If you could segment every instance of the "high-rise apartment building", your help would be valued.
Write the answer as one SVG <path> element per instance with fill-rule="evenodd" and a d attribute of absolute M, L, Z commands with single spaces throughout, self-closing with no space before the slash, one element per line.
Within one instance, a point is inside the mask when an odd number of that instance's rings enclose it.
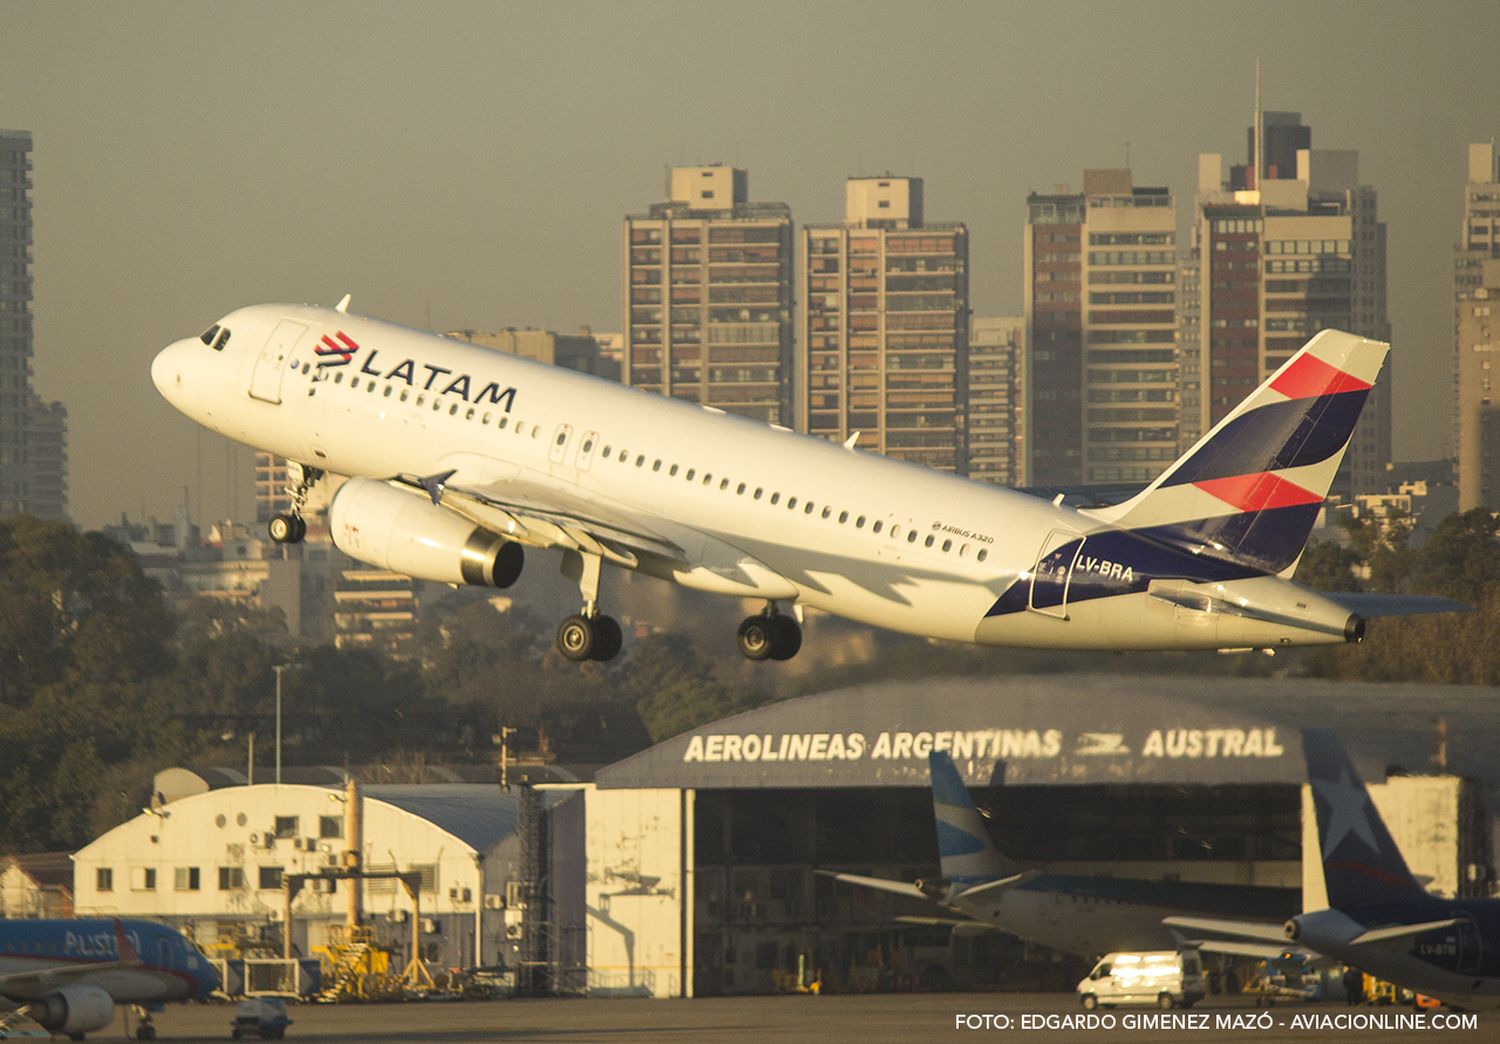
<path fill-rule="evenodd" d="M 960 223 L 927 223 L 924 218 L 923 181 L 916 177 L 851 178 L 846 184 L 846 212 L 843 224 L 804 226 L 800 242 L 805 285 L 798 311 L 803 350 L 798 355 L 798 429 L 842 442 L 859 432 L 859 447 L 941 470 L 968 473 L 963 394 L 967 379 L 969 310 L 967 227 Z"/>
<path fill-rule="evenodd" d="M 1197 418 L 1184 424 L 1206 432 L 1318 331 L 1331 327 L 1386 341 L 1391 335 L 1386 309 L 1386 228 L 1378 218 L 1376 189 L 1360 184 L 1357 151 L 1310 149 L 1311 133 L 1296 113 L 1266 113 L 1264 144 L 1257 150 L 1251 127 L 1251 162 L 1225 172 L 1222 155 L 1201 154 L 1193 250 L 1198 260 Z M 1355 492 L 1384 489 L 1386 464 L 1391 460 L 1391 363 L 1368 399 L 1333 491 L 1349 502 Z"/>
<path fill-rule="evenodd" d="M 59 403 L 43 403 L 33 390 L 31 364 L 33 353 L 32 281 L 31 140 L 30 132 L 0 130 L 0 516 L 24 513 L 61 521 L 67 517 L 66 409 Z"/>
<path fill-rule="evenodd" d="M 752 203 L 749 199 L 747 170 L 716 166 L 671 168 L 668 177 L 668 199 L 624 220 L 624 306 L 625 332 L 622 379 L 633 386 L 714 407 L 754 419 L 785 424 L 792 419 L 792 217 L 783 203 Z"/>
<path fill-rule="evenodd" d="M 977 317 L 972 318 L 969 346 L 968 380 L 964 396 L 969 478 L 1005 486 L 1021 486 L 1028 482 L 1025 471 L 1025 321 L 1023 316 Z"/>
<path fill-rule="evenodd" d="M 1177 260 L 1174 201 L 1166 188 L 1135 186 L 1129 169 L 1085 170 L 1083 193 L 1030 194 L 1025 241 L 1025 314 L 1029 355 L 1026 412 L 1029 424 L 1030 484 L 1046 486 L 1146 483 L 1178 455 Z"/>
<path fill-rule="evenodd" d="M 1463 219 L 1455 255 L 1455 404 L 1454 431 L 1460 511 L 1477 507 L 1500 508 L 1500 384 L 1500 314 L 1500 170 L 1495 143 L 1470 144 Z"/>

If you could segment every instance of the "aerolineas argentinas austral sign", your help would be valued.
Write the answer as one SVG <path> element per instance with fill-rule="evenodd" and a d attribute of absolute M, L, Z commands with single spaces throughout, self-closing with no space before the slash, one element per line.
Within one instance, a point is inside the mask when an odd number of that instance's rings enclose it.
<path fill-rule="evenodd" d="M 925 761 L 933 750 L 947 751 L 957 759 L 994 760 L 1054 759 L 1066 754 L 1073 757 L 1134 756 L 1149 759 L 1199 759 L 1280 758 L 1286 753 L 1274 727 L 1227 727 L 1192 729 L 1154 729 L 1135 747 L 1127 743 L 1125 733 L 1080 731 L 1069 740 L 1061 729 L 1002 729 L 858 732 L 704 733 L 691 736 L 682 755 L 683 763 L 870 761 Z"/>

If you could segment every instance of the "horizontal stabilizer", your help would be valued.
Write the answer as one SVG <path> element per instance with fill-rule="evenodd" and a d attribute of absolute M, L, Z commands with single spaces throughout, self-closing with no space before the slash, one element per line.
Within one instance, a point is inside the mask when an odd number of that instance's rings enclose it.
<path fill-rule="evenodd" d="M 1164 925 L 1177 930 L 1187 932 L 1199 932 L 1282 944 L 1284 952 L 1289 941 L 1283 926 L 1257 922 L 1222 919 L 1170 916 L 1162 919 Z"/>
<path fill-rule="evenodd" d="M 1412 924 L 1396 925 L 1367 931 L 1350 940 L 1350 946 L 1380 943 L 1409 937 L 1452 926 L 1460 922 L 1458 918 L 1448 918 L 1434 921 Z"/>
<path fill-rule="evenodd" d="M 924 900 L 932 899 L 916 885 L 911 883 L 818 869 L 815 873 L 854 885 Z"/>
<path fill-rule="evenodd" d="M 1202 952 L 1232 956 L 1248 957 L 1263 960 L 1279 958 L 1289 953 L 1301 953 L 1298 948 L 1291 946 L 1277 946 L 1271 943 L 1244 941 L 1187 939 L 1186 944 Z"/>
<path fill-rule="evenodd" d="M 959 892 L 951 898 L 955 901 L 966 901 L 992 894 L 997 894 L 1022 884 L 1040 875 L 1041 871 L 1029 870 L 992 880 L 976 884 Z"/>
<path fill-rule="evenodd" d="M 1457 601 L 1442 597 L 1358 592 L 1326 592 L 1325 596 L 1364 617 L 1374 617 L 1472 611 L 1473 607 Z"/>

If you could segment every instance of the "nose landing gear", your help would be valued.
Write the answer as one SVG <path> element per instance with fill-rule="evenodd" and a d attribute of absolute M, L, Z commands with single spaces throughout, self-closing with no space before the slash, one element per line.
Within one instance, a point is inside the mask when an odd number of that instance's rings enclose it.
<path fill-rule="evenodd" d="M 765 612 L 745 618 L 738 629 L 737 640 L 740 650 L 745 657 L 753 661 L 773 660 L 782 661 L 789 660 L 800 650 L 802 642 L 802 628 L 794 617 L 776 612 L 775 603 L 769 603 Z"/>
<path fill-rule="evenodd" d="M 565 619 L 557 631 L 557 647 L 565 658 L 577 662 L 589 660 L 606 661 L 613 659 L 621 650 L 623 637 L 621 627 L 615 619 L 598 611 L 598 601 L 601 559 L 598 555 L 579 552 L 569 552 L 563 556 L 563 573 L 578 581 L 584 603 L 582 611 Z"/>
<path fill-rule="evenodd" d="M 295 461 L 287 461 L 288 483 L 285 490 L 291 501 L 291 511 L 274 515 L 268 523 L 268 533 L 273 542 L 280 544 L 298 544 L 306 537 L 307 527 L 303 514 L 309 494 L 324 474 L 321 469 L 303 465 Z"/>

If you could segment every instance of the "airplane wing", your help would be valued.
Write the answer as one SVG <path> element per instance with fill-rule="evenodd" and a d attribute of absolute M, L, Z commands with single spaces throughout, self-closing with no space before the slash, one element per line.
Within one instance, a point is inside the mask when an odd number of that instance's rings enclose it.
<path fill-rule="evenodd" d="M 1252 922 L 1223 919 L 1170 916 L 1162 919 L 1162 923 L 1171 928 L 1187 932 L 1202 932 L 1276 944 L 1280 944 L 1279 954 L 1293 948 L 1282 926 L 1258 922 Z"/>
<path fill-rule="evenodd" d="M 571 498 L 553 489 L 540 490 L 518 483 L 451 484 L 451 474 L 434 476 L 397 475 L 395 482 L 426 491 L 435 501 L 472 521 L 518 542 L 538 548 L 560 547 L 594 554 L 628 568 L 636 567 L 640 553 L 649 553 L 680 562 L 686 560 L 683 549 L 642 520 L 624 516 L 617 508 L 610 508 L 609 517 L 588 502 Z"/>
<path fill-rule="evenodd" d="M 1188 938 L 1184 940 L 1185 944 L 1204 952 L 1262 959 L 1272 959 L 1281 957 L 1288 953 L 1306 952 L 1295 946 L 1276 946 L 1269 943 Z"/>
<path fill-rule="evenodd" d="M 1354 946 L 1387 942 L 1451 926 L 1460 922 L 1457 917 L 1413 924 L 1403 924 L 1369 930 L 1350 940 L 1349 945 Z"/>
<path fill-rule="evenodd" d="M 929 917 L 903 915 L 893 918 L 896 922 L 929 927 L 947 927 L 959 932 L 982 932 L 999 931 L 1003 929 L 983 921 L 972 919 Z"/>
<path fill-rule="evenodd" d="M 95 963 L 60 965 L 22 972 L 0 975 L 0 995 L 16 998 L 34 998 L 66 985 L 88 974 L 125 967 L 125 962 L 112 961 Z"/>
<path fill-rule="evenodd" d="M 954 895 L 951 901 L 966 901 L 1011 889 L 1040 875 L 1039 870 L 1030 870 L 978 884 Z"/>
<path fill-rule="evenodd" d="M 1457 601 L 1441 597 L 1358 592 L 1323 592 L 1326 597 L 1365 617 L 1372 617 L 1472 611 L 1473 607 Z"/>
<path fill-rule="evenodd" d="M 818 869 L 815 873 L 841 881 L 859 886 L 924 900 L 931 901 L 932 897 L 923 892 L 917 885 L 911 883 Z"/>

